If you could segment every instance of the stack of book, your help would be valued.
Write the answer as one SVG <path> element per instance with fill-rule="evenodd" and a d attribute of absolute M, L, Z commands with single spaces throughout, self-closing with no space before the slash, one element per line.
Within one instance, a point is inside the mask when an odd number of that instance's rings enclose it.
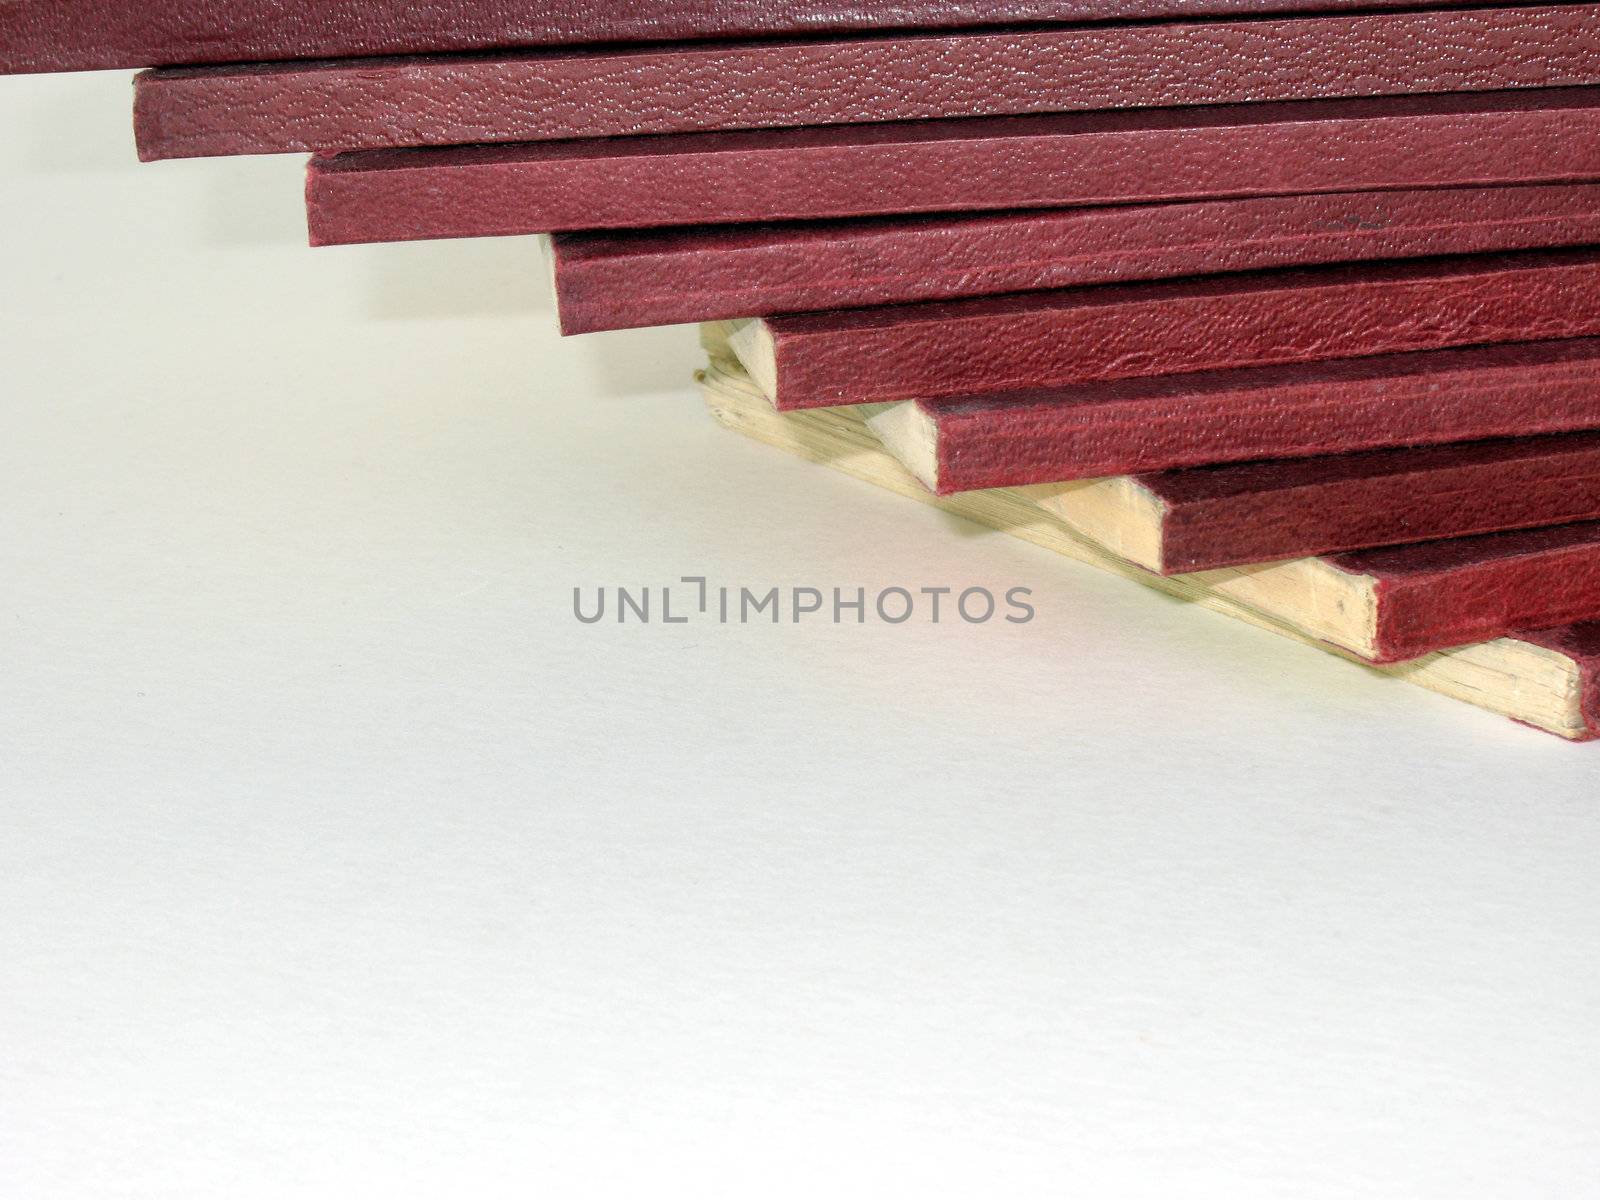
<path fill-rule="evenodd" d="M 142 158 L 312 152 L 306 203 L 314 244 L 546 234 L 564 333 L 700 322 L 709 361 L 700 382 L 714 416 L 734 429 L 1129 577 L 1572 739 L 1600 735 L 1600 244 L 1600 3 L 1469 8 L 1437 0 L 802 0 L 564 0 L 527 6 L 472 0 L 425 6 L 277 0 L 12 0 L 0 6 L 0 71 L 139 68 L 134 122 Z"/>

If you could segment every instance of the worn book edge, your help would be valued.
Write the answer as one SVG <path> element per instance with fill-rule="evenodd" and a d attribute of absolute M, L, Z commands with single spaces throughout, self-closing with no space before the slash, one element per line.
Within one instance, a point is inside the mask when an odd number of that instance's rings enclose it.
<path fill-rule="evenodd" d="M 1391 676 L 1569 739 L 1594 737 L 1583 714 L 1581 670 L 1567 655 L 1511 637 L 1435 653 L 1403 663 L 1373 666 L 1310 631 L 1247 603 L 1242 593 L 1223 590 L 1215 576 L 1239 577 L 1239 572 L 1210 572 L 1199 575 L 1161 576 L 1108 552 L 1039 507 L 1039 497 L 1053 491 L 1049 486 L 986 490 L 938 498 L 881 448 L 856 409 L 824 409 L 785 414 L 775 412 L 757 387 L 726 354 L 725 331 L 701 331 L 713 363 L 698 376 L 711 414 L 727 428 L 884 488 L 1037 544 L 1074 560 L 1149 586 L 1202 607 L 1326 650 L 1367 669 Z M 1257 586 L 1255 598 L 1270 604 L 1271 589 Z"/>

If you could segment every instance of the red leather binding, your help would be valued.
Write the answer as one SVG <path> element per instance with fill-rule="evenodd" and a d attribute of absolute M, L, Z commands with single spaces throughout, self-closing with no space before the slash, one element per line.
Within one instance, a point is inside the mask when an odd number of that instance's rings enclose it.
<path fill-rule="evenodd" d="M 144 159 L 522 141 L 1102 109 L 1559 86 L 1600 82 L 1600 7 L 1569 5 L 1233 22 L 1164 24 L 751 43 L 695 43 L 595 51 L 418 57 L 175 69 L 147 73 L 137 80 L 135 127 Z"/>
<path fill-rule="evenodd" d="M 1307 264 L 1600 243 L 1600 184 L 1332 194 L 980 215 L 557 235 L 552 242 L 561 329 L 569 333 L 999 294 L 1089 284 Z"/>
<path fill-rule="evenodd" d="M 1065 387 L 1090 381 L 1337 359 L 1486 343 L 1600 335 L 1600 250 L 1559 250 L 1437 259 L 1373 266 L 1340 266 L 1076 289 L 974 300 L 781 317 L 768 321 L 776 363 L 775 404 L 783 410 L 1037 388 Z"/>
<path fill-rule="evenodd" d="M 945 493 L 1274 458 L 1346 454 L 1354 451 L 1600 428 L 1600 339 L 1575 339 L 1334 361 L 1303 365 L 1095 383 L 1068 389 L 919 402 L 937 429 L 939 491 Z M 1268 555 L 1265 543 L 1243 557 Z"/>
<path fill-rule="evenodd" d="M 315 161 L 308 191 L 312 241 L 321 244 L 919 212 L 992 210 L 1358 190 L 1600 180 L 1600 88 L 1568 88 L 1424 97 L 1410 96 L 723 133 L 689 134 L 500 146 L 360 152 Z"/>
<path fill-rule="evenodd" d="M 1138 483 L 1161 502 L 1161 572 L 1174 573 L 1374 547 L 1600 519 L 1600 432 L 1488 440 L 1458 445 L 1373 451 L 1139 475 Z"/>
<path fill-rule="evenodd" d="M 1377 617 L 1374 662 L 1408 660 L 1435 650 L 1489 640 L 1522 629 L 1537 629 L 1600 618 L 1600 522 L 1587 522 L 1541 529 L 1484 535 L 1330 556 L 1327 561 L 1344 571 L 1377 579 Z"/>
<path fill-rule="evenodd" d="M 434 0 L 426 4 L 329 0 L 7 0 L 0 4 L 0 73 L 61 71 L 220 62 L 436 52 L 615 41 L 666 41 L 705 37 L 745 37 L 833 31 L 960 27 L 1214 15 L 1255 15 L 1272 12 L 1451 7 L 1451 0 L 902 0 L 889 7 L 876 0 L 556 0 L 523 3 L 500 0 Z"/>

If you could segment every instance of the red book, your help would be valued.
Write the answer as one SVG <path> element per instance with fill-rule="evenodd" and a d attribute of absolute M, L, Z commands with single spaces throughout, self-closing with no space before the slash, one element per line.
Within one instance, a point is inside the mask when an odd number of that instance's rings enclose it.
<path fill-rule="evenodd" d="M 1038 503 L 1099 543 L 1161 575 L 1600 519 L 1600 433 L 1584 432 L 1262 462 L 1116 477 L 1061 487 Z"/>
<path fill-rule="evenodd" d="M 1310 638 L 1377 664 L 1407 661 L 1437 651 L 1500 639 L 1528 629 L 1543 629 L 1600 618 L 1600 522 L 1589 522 L 1460 538 L 1201 572 L 1183 577 L 1194 589 L 1244 605 Z"/>
<path fill-rule="evenodd" d="M 946 217 L 925 217 L 558 235 L 551 241 L 557 302 L 563 333 L 575 333 L 1061 288 L 1070 286 L 1312 264 L 1600 243 L 1600 185 L 1558 185 L 1332 194 Z"/>
<path fill-rule="evenodd" d="M 1558 86 L 1600 82 L 1600 8 L 1556 6 L 1231 22 L 1162 24 L 749 43 L 691 43 L 595 50 L 333 61 L 158 70 L 137 79 L 135 125 L 141 158 L 162 158 L 543 140 L 1103 109 Z"/>
<path fill-rule="evenodd" d="M 1093 381 L 1330 360 L 1489 343 L 1600 336 L 1600 250 L 1559 250 L 1422 260 L 1373 266 L 1338 266 L 1074 289 L 972 300 L 789 316 L 747 322 L 731 336 L 732 349 L 779 410 L 1066 387 Z"/>
<path fill-rule="evenodd" d="M 1594 180 L 1600 177 L 1600 87 L 1316 101 L 569 141 L 537 144 L 357 152 L 313 161 L 308 188 L 311 237 L 318 244 L 520 234 L 566 230 L 1085 205 L 1340 191 Z"/>
<path fill-rule="evenodd" d="M 1572 339 L 1330 361 L 1301 365 L 1099 382 L 1063 389 L 908 402 L 888 407 L 868 420 L 887 448 L 936 494 L 1160 472 L 1203 465 L 1313 456 L 1350 456 L 1353 451 L 1471 441 L 1600 428 L 1600 339 Z"/>
<path fill-rule="evenodd" d="M 1452 0 L 906 0 L 889 8 L 876 0 L 630 0 L 626 5 L 595 0 L 541 0 L 536 4 L 507 3 L 502 0 L 441 0 L 427 4 L 329 2 L 325 0 L 7 0 L 0 4 L 0 73 L 82 70 L 182 64 L 456 51 L 617 41 L 666 41 L 710 37 L 746 37 L 835 31 L 961 27 L 1303 11 L 1449 7 Z"/>
<path fill-rule="evenodd" d="M 1441 649 L 1486 641 L 1527 629 L 1540 629 L 1600 618 L 1600 521 L 1445 540 L 1303 560 L 1253 573 L 1248 586 L 1263 593 L 1272 588 L 1271 572 L 1281 571 L 1298 597 L 1293 606 L 1306 617 L 1307 628 L 1372 662 L 1402 661 Z"/>

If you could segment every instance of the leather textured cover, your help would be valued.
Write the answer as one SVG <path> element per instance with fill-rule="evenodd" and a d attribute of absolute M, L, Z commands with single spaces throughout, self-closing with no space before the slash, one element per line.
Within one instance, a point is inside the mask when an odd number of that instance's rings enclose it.
<path fill-rule="evenodd" d="M 1600 185 L 1555 185 L 1331 194 L 979 215 L 555 235 L 552 243 L 556 291 L 562 332 L 570 333 L 978 296 L 1102 283 L 1311 264 L 1600 243 Z"/>
<path fill-rule="evenodd" d="M 1537 631 L 1518 632 L 1517 639 L 1551 651 L 1570 660 L 1577 670 L 1579 682 L 1579 708 L 1587 727 L 1587 735 L 1574 740 L 1591 740 L 1600 736 L 1600 620 Z"/>
<path fill-rule="evenodd" d="M 1306 365 L 1113 381 L 1066 389 L 920 402 L 937 429 L 939 490 L 941 494 L 1274 458 L 1342 454 L 1374 448 L 1412 446 L 1600 428 L 1600 339 L 1573 339 L 1343 360 Z"/>
<path fill-rule="evenodd" d="M 775 354 L 776 406 L 783 410 L 1073 385 L 1093 381 L 1357 357 L 1488 343 L 1583 337 L 1600 334 L 1600 250 L 1584 249 L 1434 259 L 1368 266 L 1339 266 L 1075 289 L 982 299 L 770 318 L 767 324 Z"/>
<path fill-rule="evenodd" d="M 1161 573 L 1175 573 L 1374 547 L 1600 519 L 1600 433 L 1584 432 L 1262 462 L 1139 475 L 1137 481 L 1161 502 Z"/>
<path fill-rule="evenodd" d="M 541 140 L 1105 109 L 1592 84 L 1600 81 L 1600 5 L 1572 5 L 1233 22 L 1187 23 L 733 44 L 696 43 L 596 51 L 424 57 L 170 69 L 145 73 L 136 83 L 135 130 L 143 159 Z"/>
<path fill-rule="evenodd" d="M 321 244 L 520 234 L 568 230 L 1103 204 L 1397 188 L 1600 180 L 1600 88 L 1568 88 L 897 123 L 749 132 L 699 133 L 493 146 L 367 151 L 314 160 L 307 193 L 312 241 Z"/>
<path fill-rule="evenodd" d="M 874 0 L 584 0 L 432 0 L 425 4 L 347 0 L 7 0 L 0 4 L 0 73 L 63 71 L 222 62 L 457 51 L 614 41 L 659 41 L 837 31 L 956 27 L 1337 10 L 1451 7 L 1453 0 L 902 0 L 891 6 Z"/>
<path fill-rule="evenodd" d="M 1437 541 L 1330 556 L 1326 561 L 1343 571 L 1376 579 L 1377 616 L 1374 662 L 1407 660 L 1435 650 L 1489 640 L 1525 629 L 1538 629 L 1600 618 L 1600 522 L 1586 522 L 1546 528 Z"/>

